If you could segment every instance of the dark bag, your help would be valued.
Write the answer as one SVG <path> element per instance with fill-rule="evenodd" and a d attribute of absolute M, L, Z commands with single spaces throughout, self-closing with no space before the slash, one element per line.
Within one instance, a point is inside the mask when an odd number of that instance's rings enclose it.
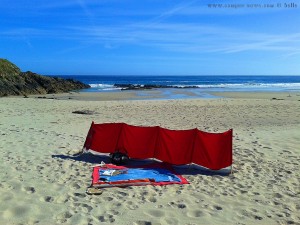
<path fill-rule="evenodd" d="M 115 152 L 110 154 L 111 162 L 114 164 L 119 165 L 126 164 L 128 162 L 129 158 L 127 154 L 125 153 L 119 152 L 121 151 L 117 151 Z"/>

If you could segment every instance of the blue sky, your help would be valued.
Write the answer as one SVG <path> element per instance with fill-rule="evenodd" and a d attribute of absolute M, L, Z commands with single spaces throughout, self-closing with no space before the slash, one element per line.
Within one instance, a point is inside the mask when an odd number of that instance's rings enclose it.
<path fill-rule="evenodd" d="M 287 1 L 292 7 L 286 7 L 285 2 L 280 0 L 238 0 L 234 1 L 216 0 L 98 0 L 14 0 L 1 0 L 0 9 L 0 58 L 5 58 L 13 62 L 20 67 L 23 72 L 28 70 L 47 75 L 165 75 L 300 75 L 300 0 Z M 212 8 L 207 4 L 222 4 L 223 8 Z M 274 5 L 274 7 L 264 7 L 264 4 Z M 253 8 L 248 4 L 260 4 Z M 242 7 L 236 7 L 238 3 Z"/>

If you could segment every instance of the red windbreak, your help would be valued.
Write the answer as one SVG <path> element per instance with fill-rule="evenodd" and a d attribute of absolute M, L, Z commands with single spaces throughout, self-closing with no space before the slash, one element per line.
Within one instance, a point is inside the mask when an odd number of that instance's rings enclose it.
<path fill-rule="evenodd" d="M 98 152 L 105 153 L 111 153 L 115 152 L 119 138 L 120 135 L 122 130 L 123 123 L 106 123 L 104 124 L 93 124 L 90 129 L 90 132 L 92 136 L 92 141 L 90 142 L 90 146 L 84 146 L 86 149 L 90 149 Z"/>
<path fill-rule="evenodd" d="M 229 130 L 223 133 L 209 133 L 201 131 L 197 129 L 187 130 L 171 130 L 159 127 L 145 127 L 128 125 L 124 123 L 114 123 L 96 124 L 92 123 L 91 127 L 87 136 L 84 147 L 87 149 L 103 153 L 112 153 L 116 151 L 126 152 L 129 157 L 138 159 L 155 158 L 162 161 L 177 165 L 193 163 L 200 165 L 213 170 L 218 170 L 232 165 L 232 130 Z"/>
<path fill-rule="evenodd" d="M 117 150 L 125 152 L 132 158 L 140 159 L 151 158 L 153 157 L 155 149 L 156 149 L 156 142 L 158 135 L 158 131 L 159 127 L 147 127 L 145 130 L 145 127 L 134 126 L 130 125 L 124 124 L 118 144 L 117 149 Z"/>
<path fill-rule="evenodd" d="M 193 150 L 192 162 L 199 165 L 215 170 L 227 167 L 232 165 L 232 130 L 227 131 L 223 133 L 209 133 L 198 130 L 197 135 L 195 139 L 194 152 Z"/>
<path fill-rule="evenodd" d="M 171 130 L 160 128 L 159 133 L 159 137 L 156 151 L 153 157 L 162 161 L 177 165 L 187 164 L 191 163 L 193 148 L 194 140 L 196 129 L 192 130 Z"/>

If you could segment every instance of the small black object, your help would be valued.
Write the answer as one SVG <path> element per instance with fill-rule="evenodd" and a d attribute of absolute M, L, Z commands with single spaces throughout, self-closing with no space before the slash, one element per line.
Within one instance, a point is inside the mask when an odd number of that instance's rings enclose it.
<path fill-rule="evenodd" d="M 129 158 L 127 154 L 125 153 L 119 152 L 121 151 L 117 151 L 115 152 L 110 154 L 111 162 L 114 164 L 119 165 L 126 164 L 128 162 Z"/>

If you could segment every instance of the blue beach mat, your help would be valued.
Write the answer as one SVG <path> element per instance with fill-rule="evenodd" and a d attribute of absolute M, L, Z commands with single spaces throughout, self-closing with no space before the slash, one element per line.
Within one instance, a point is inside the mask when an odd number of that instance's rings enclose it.
<path fill-rule="evenodd" d="M 135 168 L 130 167 L 118 166 L 111 164 L 105 164 L 104 166 L 100 166 L 94 167 L 93 172 L 92 186 L 97 187 L 124 187 L 129 186 L 154 185 L 158 185 L 181 184 L 188 184 L 188 182 L 183 176 L 176 174 L 171 165 L 167 164 L 159 163 L 149 164 L 144 166 L 134 167 Z"/>
<path fill-rule="evenodd" d="M 98 178 L 102 181 L 112 182 L 116 181 L 125 180 L 133 180 L 148 179 L 153 180 L 156 182 L 180 182 L 181 180 L 180 178 L 166 169 L 156 168 L 131 168 L 127 169 L 108 169 L 104 170 L 99 168 L 100 178 Z M 114 172 L 121 173 L 113 176 Z"/>

